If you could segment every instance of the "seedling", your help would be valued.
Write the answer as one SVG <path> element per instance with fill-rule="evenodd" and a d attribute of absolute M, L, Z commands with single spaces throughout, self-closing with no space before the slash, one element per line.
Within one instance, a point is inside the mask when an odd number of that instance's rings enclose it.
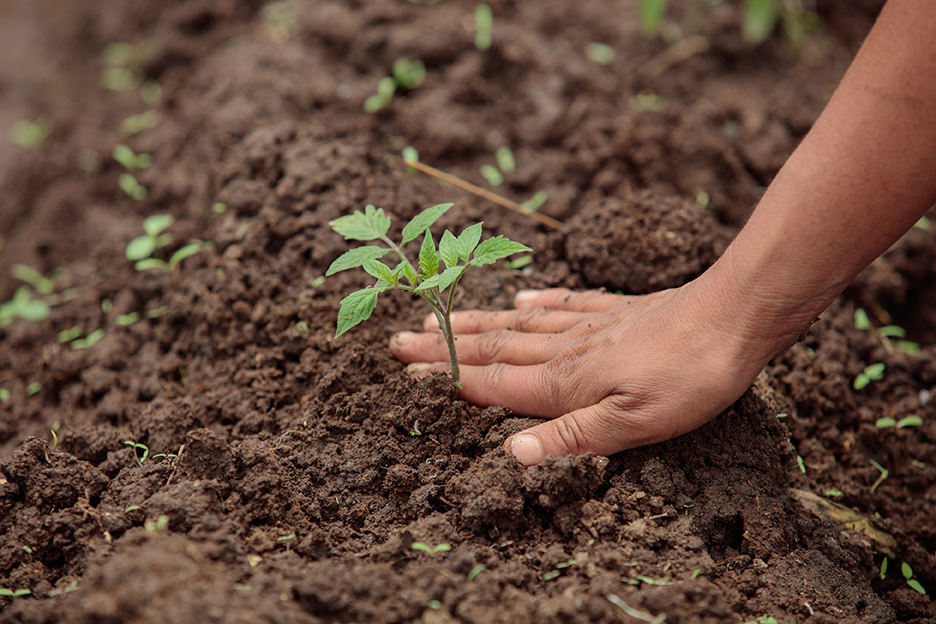
<path fill-rule="evenodd" d="M 902 574 L 910 587 L 922 595 L 926 595 L 926 591 L 920 583 L 920 582 L 913 578 L 913 572 L 911 566 L 904 562 L 901 567 Z"/>
<path fill-rule="evenodd" d="M 878 419 L 875 424 L 879 428 L 887 428 L 894 427 L 898 429 L 913 426 L 919 426 L 923 424 L 923 418 L 917 415 L 911 415 L 896 421 L 892 418 L 885 417 Z"/>
<path fill-rule="evenodd" d="M 409 432 L 411 436 L 421 436 L 422 432 L 418 429 L 419 422 L 420 421 L 416 420 L 413 425 L 412 430 Z"/>
<path fill-rule="evenodd" d="M 425 80 L 426 70 L 424 63 L 418 60 L 414 61 L 404 57 L 400 57 L 394 62 L 393 75 L 382 78 L 378 83 L 377 94 L 367 98 L 364 103 L 364 110 L 369 113 L 375 113 L 388 105 L 396 92 L 408 92 L 419 86 Z"/>
<path fill-rule="evenodd" d="M 102 59 L 105 65 L 101 75 L 101 86 L 109 90 L 118 91 L 129 91 L 140 85 L 143 76 L 142 67 L 148 59 L 149 54 L 144 44 L 136 45 L 120 42 L 107 44 L 102 54 Z"/>
<path fill-rule="evenodd" d="M 844 493 L 836 488 L 831 488 L 825 492 L 825 496 L 832 498 L 840 498 L 844 497 Z"/>
<path fill-rule="evenodd" d="M 547 192 L 543 190 L 539 190 L 528 200 L 520 204 L 523 208 L 529 211 L 535 211 L 542 207 L 548 199 L 549 196 Z"/>
<path fill-rule="evenodd" d="M 492 46 L 493 14 L 491 7 L 486 4 L 478 4 L 475 9 L 475 24 L 476 28 L 475 35 L 475 47 L 480 51 L 487 51 Z"/>
<path fill-rule="evenodd" d="M 0 402 L 6 402 L 10 400 L 11 396 L 9 389 L 5 388 L 0 388 Z"/>
<path fill-rule="evenodd" d="M 42 390 L 42 386 L 40 382 L 33 382 L 28 384 L 26 388 L 26 392 L 28 396 L 33 396 Z"/>
<path fill-rule="evenodd" d="M 34 121 L 20 120 L 15 123 L 11 131 L 11 139 L 17 145 L 26 149 L 35 149 L 39 148 L 48 136 L 51 131 L 51 123 L 47 116 L 42 115 Z"/>
<path fill-rule="evenodd" d="M 129 117 L 122 122 L 121 127 L 121 133 L 127 136 L 131 136 L 155 127 L 160 123 L 160 114 L 156 109 L 151 109 L 139 114 Z"/>
<path fill-rule="evenodd" d="M 281 543 L 285 543 L 286 547 L 287 554 L 290 550 L 290 542 L 295 539 L 295 534 L 289 534 L 287 535 L 276 537 L 276 541 Z"/>
<path fill-rule="evenodd" d="M 131 325 L 136 322 L 140 319 L 140 312 L 132 312 L 127 314 L 118 315 L 115 320 L 116 324 L 120 326 L 126 326 Z"/>
<path fill-rule="evenodd" d="M 57 333 L 57 341 L 60 343 L 69 342 L 75 339 L 80 337 L 82 333 L 81 327 L 75 326 Z"/>
<path fill-rule="evenodd" d="M 134 449 L 134 455 L 140 467 L 144 466 L 149 454 L 149 448 L 145 445 L 128 439 L 124 444 L 130 446 Z M 142 451 L 142 456 L 137 452 Z"/>
<path fill-rule="evenodd" d="M 889 558 L 885 557 L 882 562 L 880 567 L 879 576 L 880 579 L 883 580 L 886 578 L 886 573 L 888 566 L 888 559 Z"/>
<path fill-rule="evenodd" d="M 468 574 L 466 580 L 469 582 L 473 581 L 477 576 L 479 574 L 483 571 L 487 569 L 487 566 L 483 564 L 479 564 L 474 566 Z"/>
<path fill-rule="evenodd" d="M 118 144 L 113 151 L 113 157 L 117 162 L 123 166 L 130 172 L 149 167 L 152 163 L 152 157 L 148 154 L 143 153 L 139 154 L 135 154 L 131 148 L 122 144 Z"/>
<path fill-rule="evenodd" d="M 440 601 L 436 600 L 430 600 L 427 604 L 427 608 L 435 610 L 437 610 L 441 609 L 442 605 Z"/>
<path fill-rule="evenodd" d="M 885 364 L 880 362 L 867 366 L 855 379 L 853 383 L 853 389 L 860 390 L 867 386 L 872 380 L 878 381 L 883 379 L 883 375 L 885 368 Z"/>
<path fill-rule="evenodd" d="M 502 185 L 504 181 L 504 177 L 500 170 L 492 165 L 488 164 L 482 164 L 479 170 L 481 174 L 489 184 L 494 187 Z"/>
<path fill-rule="evenodd" d="M 28 559 L 30 563 L 33 561 L 33 550 L 28 546 L 23 544 L 22 548 L 24 552 L 26 552 Z"/>
<path fill-rule="evenodd" d="M 502 146 L 495 151 L 496 167 L 489 164 L 484 164 L 478 169 L 490 186 L 495 187 L 502 185 L 506 176 L 514 172 L 516 168 L 516 162 L 512 150 L 506 146 Z"/>
<path fill-rule="evenodd" d="M 172 243 L 173 237 L 171 233 L 163 232 L 175 222 L 172 216 L 164 214 L 147 217 L 143 223 L 145 234 L 130 241 L 126 249 L 126 257 L 131 260 L 136 260 L 135 268 L 139 271 L 154 269 L 161 269 L 170 273 L 176 271 L 182 261 L 202 250 L 202 243 L 195 241 L 178 249 L 170 258 L 168 262 L 158 258 L 151 257 L 156 251 Z"/>
<path fill-rule="evenodd" d="M 663 17 L 665 13 L 667 5 L 667 0 L 638 0 L 638 7 L 640 16 L 641 26 L 643 33 L 648 36 L 654 36 L 659 32 Z"/>
<path fill-rule="evenodd" d="M 806 467 L 804 461 L 802 457 L 798 455 L 796 459 L 798 467 L 799 467 L 800 471 L 804 474 L 806 473 Z"/>
<path fill-rule="evenodd" d="M 13 590 L 6 588 L 0 588 L 0 596 L 6 597 L 10 597 L 14 598 L 32 594 L 29 589 L 19 589 Z"/>
<path fill-rule="evenodd" d="M 633 109 L 638 112 L 660 112 L 666 107 L 666 101 L 664 97 L 656 94 L 648 93 L 640 93 L 631 97 L 630 102 Z"/>
<path fill-rule="evenodd" d="M 546 573 L 542 577 L 544 581 L 549 581 L 554 579 L 562 575 L 564 569 L 576 564 L 578 562 L 574 559 L 571 559 L 566 562 L 560 563 L 555 566 L 555 569 L 550 571 Z"/>
<path fill-rule="evenodd" d="M 50 310 L 49 304 L 41 299 L 34 299 L 29 288 L 22 286 L 16 290 L 12 299 L 0 305 L 0 328 L 5 327 L 18 318 L 31 322 L 37 322 L 47 318 Z"/>
<path fill-rule="evenodd" d="M 72 341 L 70 345 L 72 350 L 79 350 L 89 348 L 95 344 L 104 337 L 105 333 L 103 329 L 100 328 L 95 330 L 84 338 L 79 338 Z"/>
<path fill-rule="evenodd" d="M 434 547 L 431 547 L 424 543 L 420 542 L 414 542 L 410 547 L 414 550 L 422 551 L 434 556 L 439 552 L 451 551 L 451 545 L 446 543 L 440 544 Z"/>
<path fill-rule="evenodd" d="M 144 523 L 145 530 L 149 532 L 161 533 L 167 529 L 170 521 L 170 518 L 166 515 L 160 515 L 155 521 L 151 520 L 146 520 Z"/>
<path fill-rule="evenodd" d="M 591 61 L 604 66 L 609 65 L 616 60 L 616 52 L 614 48 L 605 44 L 597 42 L 591 42 L 586 48 L 586 54 Z"/>
<path fill-rule="evenodd" d="M 871 488 L 872 494 L 882 482 L 888 478 L 889 474 L 889 470 L 885 468 L 873 459 L 869 459 L 869 462 L 879 471 L 880 475 Z"/>
<path fill-rule="evenodd" d="M 478 223 L 467 228 L 457 237 L 447 230 L 443 233 L 437 251 L 429 227 L 454 204 L 446 203 L 428 208 L 412 219 L 402 230 L 402 243 L 398 246 L 386 236 L 391 222 L 382 209 L 367 204 L 364 213 L 358 211 L 330 222 L 331 227 L 348 240 L 383 241 L 389 248 L 373 245 L 355 248 L 336 259 L 327 270 L 326 276 L 359 266 L 378 280 L 375 285 L 352 293 L 343 299 L 339 310 L 336 337 L 369 318 L 376 306 L 378 295 L 386 290 L 399 289 L 413 293 L 424 299 L 432 308 L 448 346 L 453 382 L 460 387 L 460 380 L 451 315 L 457 285 L 468 267 L 486 265 L 519 252 L 532 250 L 524 245 L 499 236 L 481 242 L 482 224 Z M 424 234 L 416 266 L 410 262 L 402 247 Z M 393 268 L 378 260 L 391 251 L 396 254 L 401 261 Z"/>

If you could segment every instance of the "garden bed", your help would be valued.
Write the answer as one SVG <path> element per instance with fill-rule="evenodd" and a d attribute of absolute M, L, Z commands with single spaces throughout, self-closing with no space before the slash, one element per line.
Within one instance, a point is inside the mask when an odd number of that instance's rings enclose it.
<path fill-rule="evenodd" d="M 36 53 L 8 57 L 0 74 L 0 118 L 48 116 L 50 133 L 35 150 L 3 147 L 0 222 L 3 301 L 23 284 L 9 275 L 15 262 L 57 274 L 48 318 L 12 321 L 0 336 L 0 588 L 31 593 L 0 598 L 0 622 L 542 622 L 637 622 L 618 603 L 671 622 L 932 622 L 936 610 L 936 412 L 927 397 L 936 385 L 936 243 L 933 232 L 916 228 L 864 272 L 799 343 L 773 361 L 748 392 L 714 422 L 678 439 L 611 457 L 556 458 L 525 470 L 501 449 L 506 438 L 535 421 L 459 402 L 443 377 L 411 381 L 385 346 L 393 333 L 418 327 L 427 309 L 403 292 L 385 293 L 372 319 L 334 340 L 338 301 L 369 281 L 355 270 L 321 279 L 330 263 L 350 247 L 326 224 L 371 202 L 393 214 L 396 228 L 428 205 L 455 202 L 439 225 L 458 230 L 477 221 L 533 248 L 532 264 L 468 273 L 460 286 L 458 308 L 504 309 L 521 287 L 605 288 L 636 294 L 677 286 L 696 277 L 719 256 L 776 172 L 818 115 L 874 18 L 874 3 L 819 2 L 826 27 L 792 50 L 779 33 L 756 47 L 742 39 L 738 5 L 691 2 L 671 6 L 663 38 L 644 36 L 633 3 L 597 0 L 494 3 L 493 46 L 475 47 L 475 3 L 292 1 L 266 7 L 254 0 L 42 2 L 0 5 L 5 32 L 22 33 Z M 555 230 L 404 167 L 399 151 L 409 144 L 425 162 L 484 187 L 479 166 L 495 163 L 495 149 L 512 147 L 517 167 L 496 191 L 520 202 L 546 190 L 542 213 L 564 224 Z M 171 214 L 173 240 L 157 256 L 197 239 L 201 250 L 172 271 L 135 269 L 124 250 L 152 214 Z M 362 108 L 400 56 L 425 62 L 426 81 L 373 114 Z M 152 156 L 152 165 L 132 172 L 147 197 L 135 201 L 119 185 L 126 168 L 110 157 L 119 143 Z M 162 94 L 102 89 L 102 74 L 157 80 Z M 122 121 L 155 109 L 154 126 L 126 137 Z M 885 363 L 884 377 L 857 391 L 854 379 L 873 363 Z M 899 324 L 920 347 L 917 353 L 877 330 Z M 811 501 L 810 494 L 857 512 L 866 524 L 836 522 L 843 510 Z M 608 65 L 589 58 L 590 43 L 607 44 L 617 53 Z M 127 57 L 101 59 L 107 43 L 141 45 Z M 922 417 L 920 426 L 877 427 L 879 418 Z M 908 586 L 900 566 L 907 563 L 926 596 Z M 871 328 L 855 327 L 858 308 L 866 311 Z"/>

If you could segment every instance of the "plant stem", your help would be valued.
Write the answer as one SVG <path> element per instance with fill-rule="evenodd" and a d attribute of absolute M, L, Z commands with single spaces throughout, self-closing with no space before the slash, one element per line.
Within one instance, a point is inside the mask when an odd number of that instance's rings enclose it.
<path fill-rule="evenodd" d="M 460 386 L 460 372 L 455 347 L 455 339 L 452 328 L 450 317 L 447 311 L 439 310 L 434 310 L 448 346 L 451 365 L 451 371 L 453 382 L 456 386 Z"/>

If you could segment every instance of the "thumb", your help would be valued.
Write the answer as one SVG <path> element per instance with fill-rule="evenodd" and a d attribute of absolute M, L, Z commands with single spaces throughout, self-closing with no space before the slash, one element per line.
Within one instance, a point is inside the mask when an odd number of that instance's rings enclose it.
<path fill-rule="evenodd" d="M 637 426 L 618 405 L 616 409 L 610 409 L 609 398 L 595 405 L 574 411 L 521 432 L 508 439 L 506 446 L 522 465 L 529 466 L 539 464 L 547 456 L 579 455 L 588 452 L 605 455 L 648 443 L 645 427 Z"/>

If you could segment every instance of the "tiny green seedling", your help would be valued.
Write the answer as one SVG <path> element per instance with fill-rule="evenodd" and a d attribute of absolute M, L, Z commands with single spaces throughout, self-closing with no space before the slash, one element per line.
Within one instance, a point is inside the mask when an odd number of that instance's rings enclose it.
<path fill-rule="evenodd" d="M 42 388 L 41 382 L 33 382 L 28 384 L 26 388 L 26 392 L 28 396 L 33 396 L 40 392 Z"/>
<path fill-rule="evenodd" d="M 482 3 L 477 5 L 475 9 L 475 46 L 477 50 L 484 52 L 491 48 L 493 40 L 493 12 L 490 6 Z"/>
<path fill-rule="evenodd" d="M 472 582 L 477 576 L 479 574 L 487 569 L 487 566 L 484 564 L 478 564 L 471 569 L 466 578 L 467 582 Z"/>
<path fill-rule="evenodd" d="M 410 436 L 421 436 L 422 434 L 418 427 L 419 426 L 419 422 L 420 421 L 416 420 L 413 425 L 411 431 L 409 432 Z"/>
<path fill-rule="evenodd" d="M 131 136 L 155 127 L 160 123 L 160 115 L 157 110 L 151 109 L 137 115 L 129 117 L 122 122 L 121 127 L 121 132 L 126 136 Z"/>
<path fill-rule="evenodd" d="M 798 455 L 796 459 L 799 470 L 804 474 L 806 473 L 806 468 L 805 463 L 802 457 Z"/>
<path fill-rule="evenodd" d="M 131 148 L 123 144 L 119 144 L 114 149 L 112 154 L 114 159 L 128 170 L 132 172 L 140 169 L 144 169 L 148 167 L 152 164 L 152 157 L 148 154 L 143 153 L 139 154 L 134 153 Z"/>
<path fill-rule="evenodd" d="M 616 60 L 616 52 L 614 48 L 605 44 L 597 42 L 592 42 L 587 45 L 586 50 L 587 57 L 594 63 L 605 66 L 609 65 Z"/>
<path fill-rule="evenodd" d="M 47 318 L 51 309 L 48 303 L 42 299 L 34 298 L 32 293 L 28 287 L 22 286 L 16 290 L 12 299 L 0 305 L 0 328 L 5 327 L 17 318 L 32 322 L 37 322 Z"/>
<path fill-rule="evenodd" d="M 376 306 L 378 295 L 386 290 L 401 289 L 422 297 L 432 308 L 448 346 L 453 382 L 460 387 L 460 380 L 451 315 L 457 285 L 468 267 L 491 264 L 515 253 L 532 250 L 524 245 L 499 236 L 481 242 L 482 224 L 478 223 L 467 228 L 457 237 L 449 231 L 444 231 L 437 249 L 428 228 L 454 204 L 449 203 L 433 206 L 423 211 L 403 227 L 401 246 L 394 243 L 387 235 L 391 222 L 382 209 L 368 204 L 363 213 L 358 211 L 330 222 L 331 227 L 348 240 L 381 241 L 390 248 L 372 245 L 355 248 L 336 259 L 326 271 L 326 276 L 359 266 L 378 280 L 375 285 L 352 293 L 343 299 L 339 310 L 336 337 L 369 318 Z M 402 247 L 424 234 L 416 266 L 410 262 Z M 401 260 L 393 269 L 379 260 L 391 251 Z"/>
<path fill-rule="evenodd" d="M 143 65 L 147 62 L 149 54 L 144 45 L 135 45 L 123 42 L 117 42 L 106 45 L 101 56 L 105 66 L 102 71 L 100 85 L 106 89 L 119 92 L 132 90 L 140 86 L 143 79 Z"/>
<path fill-rule="evenodd" d="M 6 402 L 10 400 L 11 396 L 9 389 L 5 388 L 0 388 L 0 402 Z"/>
<path fill-rule="evenodd" d="M 295 534 L 289 534 L 287 535 L 280 536 L 276 538 L 276 541 L 280 543 L 285 543 L 286 547 L 287 554 L 290 550 L 290 543 L 296 538 Z"/>
<path fill-rule="evenodd" d="M 70 346 L 72 350 L 78 350 L 90 348 L 104 337 L 105 333 L 103 329 L 100 328 L 93 331 L 85 337 L 76 339 L 71 341 Z"/>
<path fill-rule="evenodd" d="M 877 362 L 879 363 L 872 364 L 865 368 L 863 372 L 856 377 L 853 383 L 853 389 L 860 390 L 867 386 L 872 380 L 877 381 L 882 380 L 885 367 L 885 363 Z"/>
<path fill-rule="evenodd" d="M 520 204 L 522 207 L 530 211 L 535 211 L 542 207 L 548 199 L 549 195 L 545 190 L 539 190 L 529 199 Z"/>
<path fill-rule="evenodd" d="M 164 532 L 168 527 L 170 519 L 167 515 L 160 515 L 155 521 L 151 520 L 146 520 L 144 523 L 144 527 L 147 532 L 160 533 Z"/>
<path fill-rule="evenodd" d="M 24 120 L 20 120 L 15 123 L 11 131 L 11 138 L 14 144 L 30 150 L 39 148 L 51 132 L 51 123 L 48 117 L 42 115 L 34 121 Z"/>
<path fill-rule="evenodd" d="M 831 488 L 825 492 L 825 496 L 832 498 L 840 498 L 844 497 L 844 493 L 836 488 Z"/>
<path fill-rule="evenodd" d="M 0 596 L 5 597 L 10 597 L 14 598 L 29 595 L 32 593 L 29 589 L 19 589 L 13 590 L 6 588 L 0 588 Z"/>
<path fill-rule="evenodd" d="M 656 35 L 660 31 L 660 27 L 667 7 L 667 0 L 638 0 L 638 7 L 642 30 L 645 35 L 650 36 Z"/>
<path fill-rule="evenodd" d="M 27 554 L 28 559 L 30 563 L 34 560 L 32 556 L 34 551 L 28 546 L 27 545 L 23 545 L 22 547 L 23 551 Z"/>
<path fill-rule="evenodd" d="M 879 577 L 882 581 L 886 578 L 886 574 L 888 566 L 888 558 L 884 557 L 880 567 L 879 573 Z"/>
<path fill-rule="evenodd" d="M 413 90 L 424 82 L 426 75 L 426 67 L 422 61 L 409 59 L 405 57 L 400 57 L 394 62 L 393 75 L 383 77 L 378 83 L 377 93 L 367 98 L 364 103 L 364 110 L 369 113 L 375 113 L 387 106 L 393 98 L 394 94 L 398 92 L 403 93 Z"/>
<path fill-rule="evenodd" d="M 162 214 L 144 218 L 143 227 L 145 234 L 132 240 L 128 243 L 125 254 L 128 259 L 136 261 L 135 267 L 139 272 L 151 269 L 160 269 L 171 273 L 176 271 L 182 261 L 202 250 L 202 243 L 194 241 L 182 247 L 172 254 L 168 262 L 161 259 L 152 257 L 153 253 L 169 245 L 173 240 L 172 234 L 164 231 L 174 223 L 172 215 Z"/>
<path fill-rule="evenodd" d="M 638 112 L 661 112 L 666 106 L 666 99 L 658 94 L 648 93 L 640 93 L 633 95 L 630 99 L 631 107 Z"/>
<path fill-rule="evenodd" d="M 125 440 L 124 445 L 131 446 L 134 450 L 134 455 L 140 467 L 143 467 L 149 455 L 149 449 L 146 445 L 130 440 Z M 138 451 L 142 452 L 141 456 Z"/>
<path fill-rule="evenodd" d="M 434 547 L 431 547 L 424 543 L 420 542 L 414 542 L 410 547 L 414 550 L 425 552 L 433 556 L 440 552 L 451 551 L 451 545 L 446 543 L 439 544 Z"/>
<path fill-rule="evenodd" d="M 545 581 L 549 581 L 554 579 L 558 577 L 563 574 L 564 569 L 576 564 L 578 562 L 574 559 L 571 559 L 566 562 L 560 563 L 555 566 L 555 569 L 545 573 L 541 578 Z"/>
<path fill-rule="evenodd" d="M 869 331 L 872 327 L 870 320 L 866 312 L 863 308 L 856 308 L 854 314 L 854 325 L 856 329 L 863 331 Z"/>
<path fill-rule="evenodd" d="M 892 418 L 886 417 L 877 419 L 875 424 L 877 428 L 889 428 L 893 427 L 899 429 L 914 426 L 919 426 L 923 424 L 923 418 L 918 415 L 910 415 L 896 421 Z"/>
<path fill-rule="evenodd" d="M 901 567 L 902 574 L 910 587 L 922 595 L 926 595 L 926 591 L 918 580 L 913 578 L 913 572 L 911 566 L 904 562 Z"/>
<path fill-rule="evenodd" d="M 479 169 L 481 174 L 490 186 L 495 187 L 502 185 L 506 176 L 514 172 L 516 168 L 516 162 L 512 150 L 506 146 L 502 146 L 495 151 L 495 158 L 498 166 L 487 164 L 481 165 Z"/>
<path fill-rule="evenodd" d="M 889 470 L 885 468 L 880 464 L 873 459 L 869 459 L 869 462 L 879 471 L 880 475 L 878 479 L 874 483 L 871 488 L 872 494 L 877 489 L 884 480 L 886 480 L 889 475 Z"/>

